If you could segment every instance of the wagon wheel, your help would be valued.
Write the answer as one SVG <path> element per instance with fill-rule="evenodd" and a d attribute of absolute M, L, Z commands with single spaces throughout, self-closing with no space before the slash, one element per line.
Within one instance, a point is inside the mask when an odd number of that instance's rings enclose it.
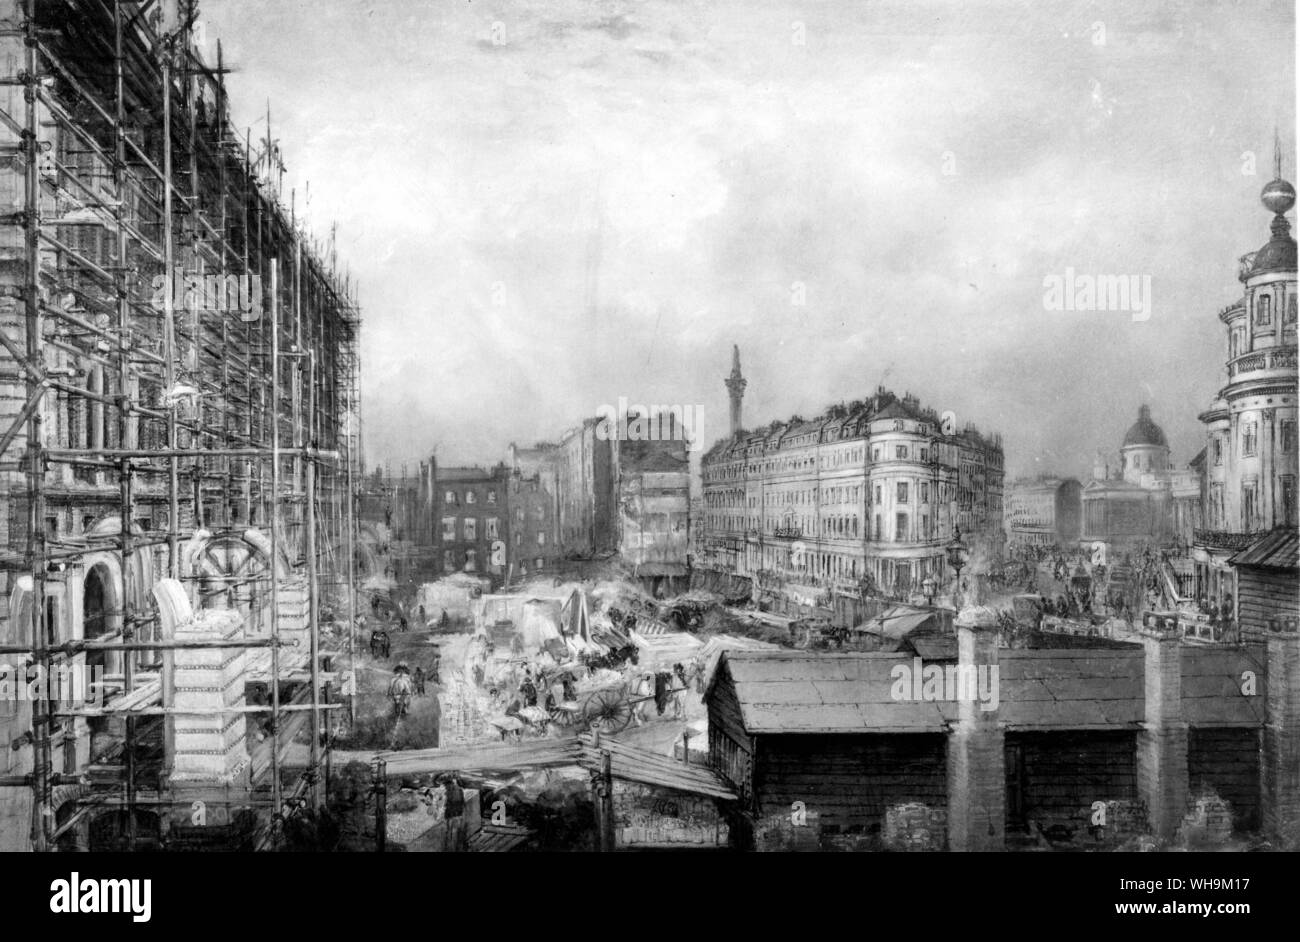
<path fill-rule="evenodd" d="M 588 728 L 610 733 L 617 733 L 625 729 L 632 720 L 632 708 L 622 691 L 615 689 L 607 689 L 594 692 L 584 702 L 583 715 Z"/>

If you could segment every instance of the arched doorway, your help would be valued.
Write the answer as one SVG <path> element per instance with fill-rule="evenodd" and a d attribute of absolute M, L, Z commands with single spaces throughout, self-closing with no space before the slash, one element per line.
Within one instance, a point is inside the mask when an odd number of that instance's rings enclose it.
<path fill-rule="evenodd" d="M 83 637 L 87 642 L 102 638 L 109 633 L 109 588 L 105 581 L 105 568 L 99 564 L 90 569 L 85 578 L 83 593 Z M 86 655 L 86 665 L 92 676 L 107 671 L 107 651 L 88 651 Z"/>
<path fill-rule="evenodd" d="M 207 540 L 193 559 L 193 568 L 198 580 L 198 608 L 235 610 L 244 615 L 247 633 L 255 634 L 270 630 L 270 610 L 271 568 L 268 553 L 245 534 L 216 536 Z"/>

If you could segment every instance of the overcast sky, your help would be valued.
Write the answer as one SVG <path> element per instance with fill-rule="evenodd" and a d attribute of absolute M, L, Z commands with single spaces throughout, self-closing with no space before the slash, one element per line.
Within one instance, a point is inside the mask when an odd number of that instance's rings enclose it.
<path fill-rule="evenodd" d="M 1202 447 L 1197 419 L 1225 378 L 1219 309 L 1240 295 L 1236 257 L 1267 242 L 1269 217 L 1257 196 L 1272 175 L 1274 127 L 1284 140 L 1284 176 L 1295 179 L 1294 8 L 1291 3 L 823 2 L 611 0 L 434 0 L 202 0 L 208 44 L 222 37 L 236 121 L 263 135 L 267 98 L 301 210 L 307 180 L 316 232 L 337 219 L 339 255 L 362 286 L 366 458 L 400 465 L 436 453 L 441 464 L 497 461 L 509 443 L 544 439 L 618 401 L 701 406 L 708 443 L 725 433 L 731 344 L 740 344 L 748 426 L 868 395 L 880 383 L 1004 435 L 1009 473 L 1088 472 L 1097 448 L 1113 451 L 1146 401 L 1182 466 Z M 1045 277 L 1086 274 L 1150 276 L 1151 315 L 1045 310 Z"/>

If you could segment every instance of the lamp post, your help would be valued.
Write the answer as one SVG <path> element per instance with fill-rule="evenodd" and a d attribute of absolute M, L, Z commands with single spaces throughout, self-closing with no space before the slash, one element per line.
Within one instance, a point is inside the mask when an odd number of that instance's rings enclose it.
<path fill-rule="evenodd" d="M 927 575 L 922 582 L 922 589 L 927 599 L 927 606 L 933 606 L 933 598 L 936 591 L 937 585 L 936 581 L 932 575 Z"/>
<path fill-rule="evenodd" d="M 959 611 L 961 607 L 961 590 L 960 573 L 966 565 L 969 558 L 969 548 L 961 537 L 959 525 L 954 525 L 954 539 L 946 546 L 946 554 L 948 565 L 955 570 L 956 578 L 954 596 L 954 608 Z"/>

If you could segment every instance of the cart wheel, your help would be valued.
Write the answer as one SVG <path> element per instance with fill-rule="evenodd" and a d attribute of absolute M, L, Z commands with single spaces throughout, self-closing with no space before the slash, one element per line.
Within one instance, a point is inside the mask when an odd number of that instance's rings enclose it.
<path fill-rule="evenodd" d="M 632 720 L 632 707 L 623 694 L 617 690 L 601 690 L 593 693 L 588 697 L 584 705 L 583 714 L 589 729 L 598 729 L 603 732 L 616 733 L 625 729 Z"/>

